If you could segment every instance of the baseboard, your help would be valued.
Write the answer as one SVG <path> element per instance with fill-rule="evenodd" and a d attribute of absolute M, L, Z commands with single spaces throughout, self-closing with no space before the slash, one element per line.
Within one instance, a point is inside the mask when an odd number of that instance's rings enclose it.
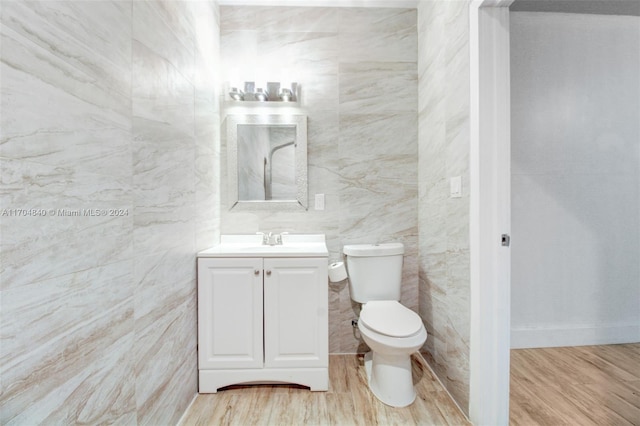
<path fill-rule="evenodd" d="M 460 406 L 458 402 L 451 394 L 440 378 L 435 372 L 431 366 L 427 361 L 424 356 L 422 352 L 418 351 L 413 354 L 419 356 L 424 364 L 428 369 L 447 395 L 448 395 L 450 399 L 469 423 L 472 424 L 466 412 Z"/>
<path fill-rule="evenodd" d="M 187 407 L 184 411 L 182 415 L 177 424 L 178 426 L 183 425 L 184 420 L 187 414 L 190 410 L 196 399 L 198 395 L 198 393 L 195 393 L 191 401 Z"/>
<path fill-rule="evenodd" d="M 511 349 L 517 349 L 547 347 L 578 346 L 612 344 L 636 343 L 640 342 L 640 325 L 635 325 L 593 326 L 587 326 L 544 328 L 511 328 Z"/>

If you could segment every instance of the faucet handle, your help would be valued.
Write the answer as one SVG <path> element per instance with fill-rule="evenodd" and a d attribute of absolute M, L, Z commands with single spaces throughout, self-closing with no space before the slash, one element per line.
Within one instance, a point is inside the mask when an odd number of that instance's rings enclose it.
<path fill-rule="evenodd" d="M 288 232 L 280 232 L 282 233 L 278 234 L 275 236 L 276 240 L 276 244 L 281 245 L 283 244 L 283 240 L 282 236 L 290 233 Z"/>
<path fill-rule="evenodd" d="M 268 244 L 269 236 L 263 232 L 256 232 L 256 235 L 261 235 L 262 237 L 262 243 L 263 245 Z"/>

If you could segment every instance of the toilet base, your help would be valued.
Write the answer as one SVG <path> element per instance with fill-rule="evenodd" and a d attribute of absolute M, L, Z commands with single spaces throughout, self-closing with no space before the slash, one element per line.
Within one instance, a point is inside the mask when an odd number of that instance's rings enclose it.
<path fill-rule="evenodd" d="M 411 362 L 410 354 L 396 355 L 381 354 L 371 351 L 365 354 L 365 368 L 367 375 L 370 389 L 375 396 L 382 402 L 387 405 L 394 407 L 405 407 L 413 403 L 416 397 L 416 393 L 413 384 Z"/>

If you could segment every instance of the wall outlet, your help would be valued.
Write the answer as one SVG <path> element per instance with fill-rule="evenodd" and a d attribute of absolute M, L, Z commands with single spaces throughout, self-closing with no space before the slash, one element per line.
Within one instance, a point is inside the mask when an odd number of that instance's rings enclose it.
<path fill-rule="evenodd" d="M 324 210 L 325 208 L 325 195 L 323 194 L 316 194 L 315 197 L 315 210 Z"/>

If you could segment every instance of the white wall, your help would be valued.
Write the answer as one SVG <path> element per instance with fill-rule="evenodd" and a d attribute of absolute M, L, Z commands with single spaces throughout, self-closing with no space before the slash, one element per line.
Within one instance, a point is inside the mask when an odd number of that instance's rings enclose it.
<path fill-rule="evenodd" d="M 512 176 L 512 347 L 562 346 L 640 341 L 640 204 L 639 189 L 640 101 L 640 17 L 519 12 L 511 14 Z"/>

